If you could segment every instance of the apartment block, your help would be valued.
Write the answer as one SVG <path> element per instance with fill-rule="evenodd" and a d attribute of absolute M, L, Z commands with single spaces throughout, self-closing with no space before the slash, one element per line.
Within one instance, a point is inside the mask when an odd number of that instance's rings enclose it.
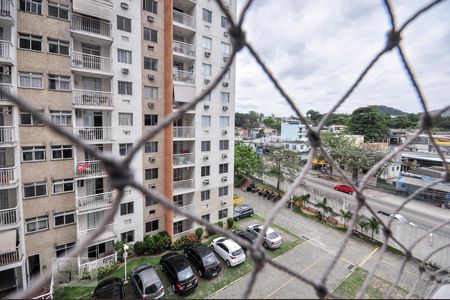
<path fill-rule="evenodd" d="M 0 0 L 0 87 L 27 99 L 43 117 L 49 119 L 100 151 L 122 160 L 129 152 L 139 137 L 156 127 L 165 117 L 202 92 L 227 62 L 231 53 L 231 42 L 228 33 L 228 20 L 213 0 L 51 0 Z M 128 187 L 114 218 L 78 257 L 67 259 L 67 254 L 77 243 L 91 236 L 111 206 L 116 196 L 103 164 L 88 152 L 52 130 L 27 112 L 21 111 L 5 96 L 0 101 L 0 188 L 0 238 L 4 241 L 0 247 L 0 294 L 27 287 L 36 278 L 55 263 L 70 263 L 74 268 L 57 280 L 68 280 L 117 260 L 114 243 L 119 240 L 134 242 L 161 231 L 167 231 L 174 240 L 200 226 L 187 218 L 164 208 L 154 200 Z M 211 222 L 224 221 L 232 215 L 235 76 L 235 65 L 233 64 L 219 86 L 196 106 L 171 125 L 148 140 L 132 161 L 135 180 L 174 201 L 181 209 L 192 212 Z M 224 1 L 232 14 L 236 16 L 236 1 Z"/>

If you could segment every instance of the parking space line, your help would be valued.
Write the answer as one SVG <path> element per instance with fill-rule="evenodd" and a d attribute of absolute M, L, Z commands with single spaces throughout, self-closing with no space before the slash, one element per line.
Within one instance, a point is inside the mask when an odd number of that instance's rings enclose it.
<path fill-rule="evenodd" d="M 328 253 L 329 254 L 335 255 L 336 254 L 323 247 L 308 240 L 308 241 L 305 242 L 308 243 L 315 247 L 316 247 Z M 352 264 L 352 263 L 341 256 L 339 259 L 345 262 L 345 263 Z"/>

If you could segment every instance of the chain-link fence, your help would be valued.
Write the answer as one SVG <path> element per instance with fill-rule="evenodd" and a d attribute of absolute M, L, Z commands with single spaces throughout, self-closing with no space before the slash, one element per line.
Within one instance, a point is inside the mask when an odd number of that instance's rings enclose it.
<path fill-rule="evenodd" d="M 113 188 L 118 191 L 112 206 L 92 235 L 77 244 L 68 255 L 75 257 L 93 241 L 113 219 L 126 187 L 132 187 L 138 190 L 144 195 L 155 199 L 165 208 L 187 217 L 193 221 L 242 244 L 249 248 L 248 255 L 254 262 L 254 266 L 249 283 L 242 296 L 247 299 L 251 293 L 260 272 L 265 265 L 270 265 L 300 280 L 314 288 L 318 297 L 323 298 L 331 292 L 327 285 L 330 273 L 335 267 L 345 248 L 363 208 L 367 210 L 380 222 L 384 236 L 384 241 L 377 261 L 369 272 L 357 296 L 363 298 L 375 271 L 388 247 L 389 242 L 396 242 L 404 252 L 404 258 L 396 279 L 390 289 L 386 291 L 385 296 L 389 296 L 397 285 L 405 269 L 407 262 L 413 262 L 417 267 L 420 274 L 408 296 L 418 293 L 423 296 L 422 291 L 414 291 L 420 281 L 424 280 L 433 286 L 448 282 L 450 278 L 447 273 L 449 266 L 442 266 L 437 270 L 431 270 L 425 267 L 428 259 L 440 251 L 449 248 L 450 244 L 439 247 L 432 252 L 423 261 L 415 258 L 413 252 L 416 246 L 430 234 L 450 224 L 450 219 L 432 228 L 408 246 L 404 245 L 393 236 L 391 228 L 392 217 L 386 224 L 366 201 L 365 191 L 369 177 L 374 174 L 421 133 L 427 133 L 443 162 L 445 169 L 442 179 L 419 189 L 411 195 L 399 206 L 394 214 L 398 213 L 419 193 L 436 184 L 450 181 L 450 170 L 443 154 L 433 138 L 431 131 L 436 115 L 430 114 L 427 102 L 401 44 L 401 37 L 404 30 L 420 16 L 439 4 L 442 0 L 433 1 L 416 12 L 402 24 L 397 23 L 394 9 L 388 0 L 383 1 L 391 27 L 388 33 L 385 47 L 378 52 L 362 71 L 345 93 L 322 119 L 316 128 L 312 128 L 303 114 L 260 56 L 257 50 L 246 37 L 243 24 L 247 12 L 254 1 L 249 0 L 245 3 L 238 19 L 234 19 L 221 1 L 216 0 L 222 11 L 230 21 L 229 31 L 233 45 L 233 51 L 227 64 L 207 88 L 190 102 L 185 104 L 176 112 L 170 114 L 152 129 L 146 132 L 134 145 L 128 156 L 120 160 L 105 153 L 99 152 L 91 146 L 78 138 L 70 131 L 51 122 L 30 105 L 31 101 L 11 94 L 4 90 L 0 90 L 0 95 L 8 98 L 22 110 L 31 113 L 35 118 L 51 128 L 55 132 L 62 135 L 97 159 L 102 161 L 111 180 Z M 293 266 L 287 267 L 266 256 L 262 244 L 263 240 L 261 235 L 254 245 L 223 229 L 202 219 L 197 215 L 181 209 L 163 195 L 155 192 L 136 181 L 130 163 L 144 143 L 195 106 L 216 87 L 236 57 L 236 53 L 246 48 L 296 115 L 306 126 L 311 147 L 307 163 L 282 198 L 274 207 L 264 223 L 265 229 L 272 222 L 277 214 L 289 201 L 311 167 L 313 159 L 319 151 L 348 184 L 352 186 L 357 204 L 340 247 L 318 281 L 299 272 Z M 414 90 L 423 110 L 423 114 L 420 124 L 420 130 L 394 151 L 389 153 L 366 173 L 357 186 L 332 158 L 321 142 L 320 131 L 333 113 L 347 100 L 380 58 L 393 50 L 398 52 L 399 58 Z M 26 290 L 9 296 L 17 298 L 27 298 L 39 292 L 42 286 L 51 280 L 52 274 L 57 272 L 55 264 Z M 437 114 L 440 115 L 450 108 L 448 106 Z"/>

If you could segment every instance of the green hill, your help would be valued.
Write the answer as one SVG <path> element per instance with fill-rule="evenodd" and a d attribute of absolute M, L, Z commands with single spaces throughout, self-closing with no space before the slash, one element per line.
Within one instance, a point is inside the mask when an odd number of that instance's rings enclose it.
<path fill-rule="evenodd" d="M 400 110 L 390 107 L 382 105 L 371 105 L 371 107 L 375 107 L 381 113 L 390 115 L 394 116 L 398 116 L 404 115 L 408 114 Z"/>

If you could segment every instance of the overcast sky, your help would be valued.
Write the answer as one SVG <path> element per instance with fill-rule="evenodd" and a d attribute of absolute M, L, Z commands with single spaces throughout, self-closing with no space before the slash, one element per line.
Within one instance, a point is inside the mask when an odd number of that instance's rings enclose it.
<path fill-rule="evenodd" d="M 376 53 L 384 47 L 386 33 L 389 27 L 388 20 L 382 1 L 368 0 L 350 0 L 346 1 L 330 0 L 256 0 L 246 17 L 245 28 L 249 39 L 295 101 L 303 113 L 312 108 L 324 113 L 340 98 Z M 403 46 L 420 82 L 431 109 L 438 109 L 450 103 L 450 1 L 446 1 L 424 14 L 407 28 L 403 35 Z M 351 113 L 356 107 L 377 104 L 390 106 L 408 112 L 420 112 L 419 103 L 402 68 L 397 51 L 392 51 L 383 57 L 369 73 L 356 91 L 337 112 Z M 237 67 L 236 112 L 244 112 L 254 110 L 268 115 L 274 113 L 278 116 L 289 116 L 293 113 L 262 72 L 260 68 L 246 50 L 238 54 Z M 431 1 L 404 0 L 393 2 L 398 20 L 400 24 L 418 9 Z M 244 0 L 238 0 L 238 11 L 242 6 Z"/>

